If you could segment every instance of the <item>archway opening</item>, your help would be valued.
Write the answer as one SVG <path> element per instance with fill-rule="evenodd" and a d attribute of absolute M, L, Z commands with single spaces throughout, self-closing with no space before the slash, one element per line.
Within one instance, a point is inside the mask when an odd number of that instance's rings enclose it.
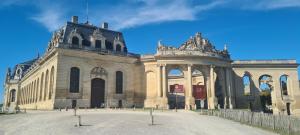
<path fill-rule="evenodd" d="M 286 75 L 282 75 L 280 78 L 280 84 L 281 92 L 282 96 L 288 96 L 288 86 L 287 88 L 288 84 L 287 86 L 288 82 L 288 76 Z"/>
<path fill-rule="evenodd" d="M 184 75 L 181 69 L 177 68 L 169 70 L 168 75 L 168 99 L 169 109 L 184 109 L 185 107 L 185 94 L 184 85 L 185 81 L 184 79 Z"/>
<path fill-rule="evenodd" d="M 91 108 L 104 108 L 105 106 L 105 80 L 98 78 L 96 78 L 91 81 Z"/>
<path fill-rule="evenodd" d="M 193 92 L 193 96 L 195 99 L 196 109 L 206 109 L 208 108 L 207 99 L 207 92 L 205 82 L 205 78 L 202 72 L 196 69 L 192 72 L 192 78 Z"/>
<path fill-rule="evenodd" d="M 273 76 L 268 75 L 264 75 L 260 77 L 259 80 L 260 93 L 261 106 L 264 113 L 273 113 L 272 104 L 271 93 L 273 89 L 272 82 L 273 82 L 272 77 Z"/>

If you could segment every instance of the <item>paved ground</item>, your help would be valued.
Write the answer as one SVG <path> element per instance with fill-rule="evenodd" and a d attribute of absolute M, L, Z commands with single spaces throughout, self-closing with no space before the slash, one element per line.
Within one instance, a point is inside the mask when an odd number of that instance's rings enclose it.
<path fill-rule="evenodd" d="M 73 116 L 73 111 L 64 112 L 66 111 L 30 111 L 25 114 L 11 115 L 4 115 L 0 116 L 0 135 L 4 132 L 8 135 L 40 135 L 38 134 L 47 135 L 86 135 L 90 134 L 103 135 L 275 135 L 275 134 L 264 130 L 240 124 L 232 121 L 210 116 L 201 116 L 194 112 L 185 111 L 175 112 L 171 111 L 163 112 L 158 111 L 154 113 L 155 125 L 151 125 L 150 117 L 148 111 L 105 110 L 81 110 L 77 113 L 82 116 L 82 122 L 83 126 L 79 127 L 75 127 L 78 119 L 77 117 Z"/>

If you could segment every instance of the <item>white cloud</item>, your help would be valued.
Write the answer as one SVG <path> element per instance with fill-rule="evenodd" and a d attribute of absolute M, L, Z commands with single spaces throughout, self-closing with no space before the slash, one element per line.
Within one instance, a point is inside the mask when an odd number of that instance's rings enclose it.
<path fill-rule="evenodd" d="M 259 9 L 269 9 L 267 10 L 274 9 L 286 8 L 293 7 L 300 7 L 300 0 L 262 0 L 262 1 L 258 3 L 256 7 Z"/>
<path fill-rule="evenodd" d="M 114 29 L 125 29 L 144 25 L 148 24 L 159 23 L 174 21 L 192 21 L 198 19 L 201 13 L 217 8 L 234 8 L 244 10 L 270 10 L 293 7 L 300 7 L 300 0 L 224 0 L 207 0 L 203 1 L 197 0 L 123 0 L 112 4 L 106 3 L 94 3 L 90 2 L 90 12 L 91 23 L 98 24 L 103 21 L 107 21 L 112 25 Z M 35 7 L 39 13 L 32 14 L 30 18 L 44 26 L 50 31 L 54 31 L 55 30 L 68 20 L 69 17 L 73 15 L 78 15 L 82 18 L 85 18 L 85 7 L 84 2 L 80 1 L 64 0 L 2 0 L 0 6 L 21 5 L 25 6 L 28 5 Z"/>
<path fill-rule="evenodd" d="M 139 7 L 132 7 L 133 1 L 131 1 L 131 4 L 127 5 L 120 6 L 115 8 L 115 12 L 111 12 L 99 15 L 94 15 L 93 18 L 100 18 L 100 20 L 105 20 L 111 23 L 115 29 L 121 29 L 134 27 L 144 25 L 146 24 L 159 23 L 171 21 L 192 21 L 197 19 L 197 15 L 199 12 L 211 9 L 224 2 L 217 1 L 219 2 L 211 2 L 201 5 L 192 3 L 192 0 L 154 0 L 138 0 L 137 2 L 141 2 Z M 102 12 L 100 11 L 94 13 Z"/>
<path fill-rule="evenodd" d="M 51 9 L 46 9 L 48 10 L 44 10 L 40 13 L 30 18 L 32 19 L 43 25 L 50 31 L 54 31 L 58 29 L 60 27 L 61 27 L 65 20 L 63 17 L 63 13 L 61 12 L 57 12 L 57 10 Z"/>

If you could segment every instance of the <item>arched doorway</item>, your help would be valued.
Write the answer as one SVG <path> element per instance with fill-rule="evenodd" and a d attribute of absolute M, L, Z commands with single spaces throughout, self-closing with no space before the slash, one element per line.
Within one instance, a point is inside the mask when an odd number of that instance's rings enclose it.
<path fill-rule="evenodd" d="M 196 69 L 192 72 L 192 78 L 193 92 L 193 96 L 195 99 L 196 109 L 206 109 L 208 108 L 207 99 L 207 92 L 205 84 L 205 78 L 202 72 Z"/>
<path fill-rule="evenodd" d="M 102 108 L 106 106 L 104 106 L 105 100 L 104 100 L 105 98 L 105 80 L 98 78 L 96 78 L 91 81 L 91 108 Z"/>
<path fill-rule="evenodd" d="M 271 93 L 273 89 L 272 82 L 273 82 L 272 77 L 273 76 L 268 75 L 264 75 L 259 78 L 260 87 L 259 85 L 261 91 L 260 92 L 260 96 L 261 106 L 264 113 L 273 113 L 272 102 Z"/>
<path fill-rule="evenodd" d="M 176 68 L 174 69 L 169 70 L 168 77 L 168 86 L 169 84 L 168 93 L 168 99 L 169 109 L 184 109 L 185 107 L 185 93 L 184 86 L 183 84 L 185 83 L 184 76 L 184 75 L 181 69 Z"/>

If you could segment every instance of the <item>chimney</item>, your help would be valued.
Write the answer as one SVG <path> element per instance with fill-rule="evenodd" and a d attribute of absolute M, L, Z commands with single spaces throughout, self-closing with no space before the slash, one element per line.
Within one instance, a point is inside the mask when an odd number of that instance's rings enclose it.
<path fill-rule="evenodd" d="M 72 20 L 71 21 L 72 23 L 76 23 L 77 25 L 78 21 L 78 16 L 72 16 Z"/>
<path fill-rule="evenodd" d="M 102 25 L 103 30 L 104 29 L 108 29 L 108 23 L 107 22 L 103 22 Z"/>

